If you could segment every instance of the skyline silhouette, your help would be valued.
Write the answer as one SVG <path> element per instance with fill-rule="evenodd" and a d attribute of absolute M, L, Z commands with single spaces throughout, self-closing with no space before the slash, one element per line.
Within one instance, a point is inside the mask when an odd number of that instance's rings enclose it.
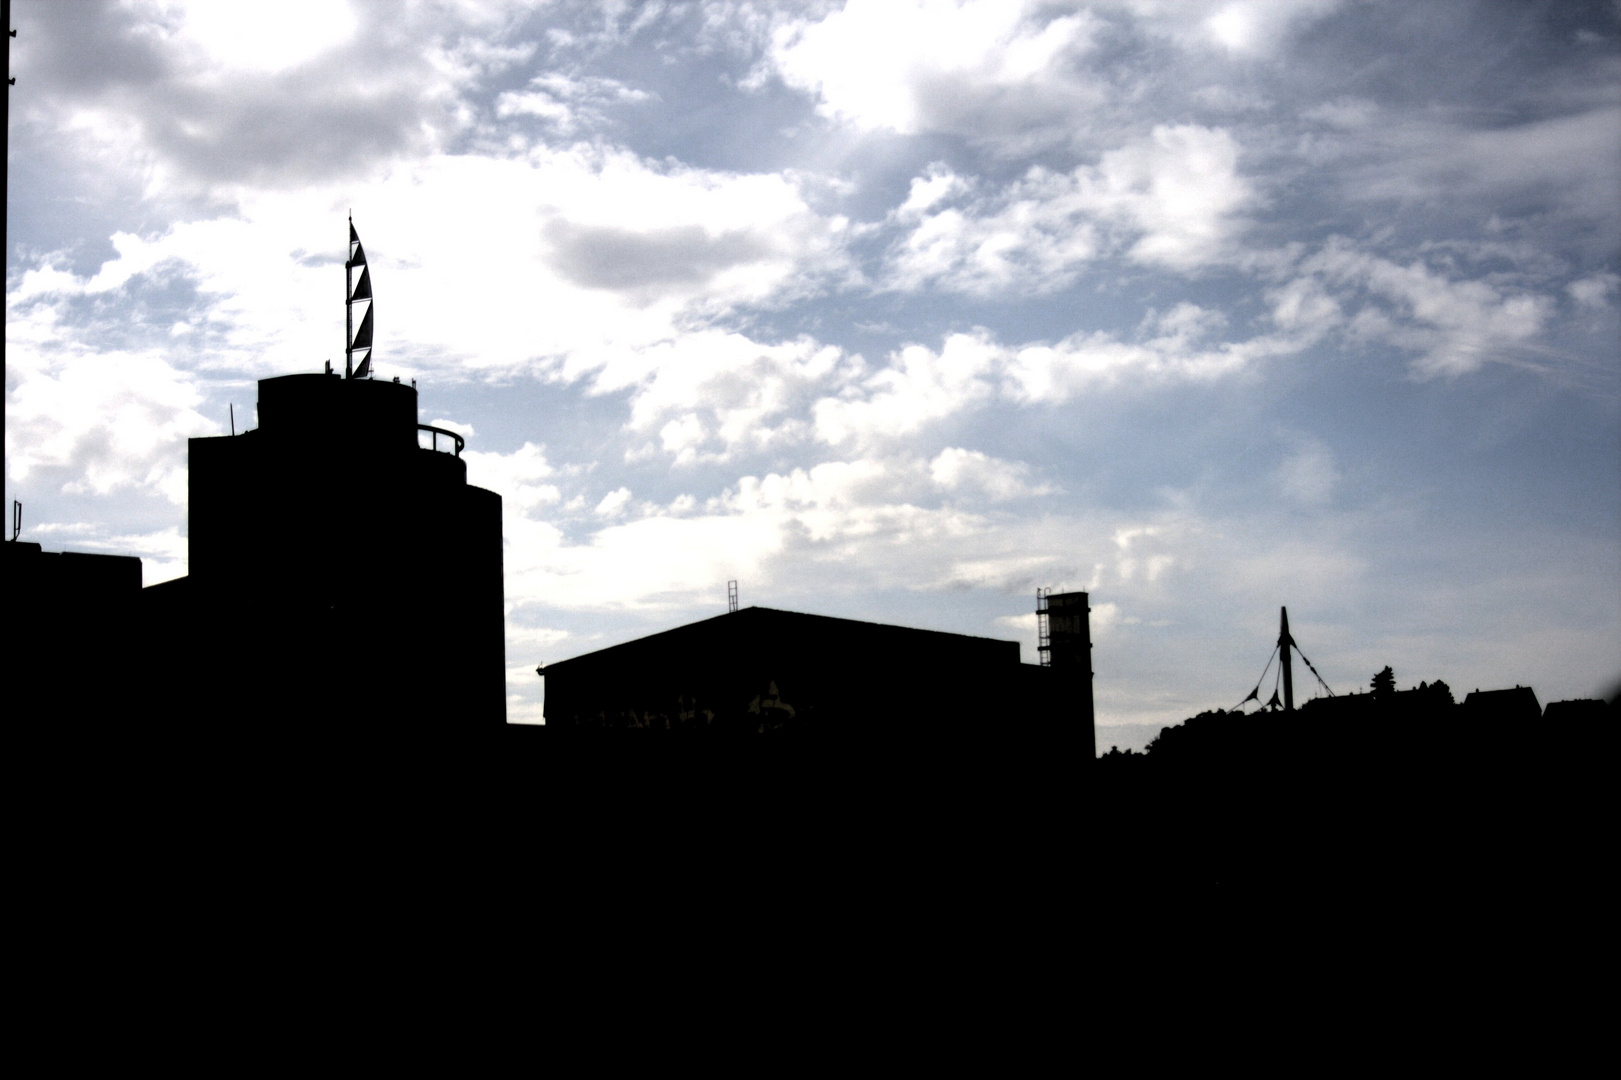
<path fill-rule="evenodd" d="M 19 1 L 12 9 L 7 245 L 6 499 L 26 506 L 26 537 L 52 550 L 140 556 L 147 585 L 191 576 L 189 445 L 259 428 L 258 383 L 366 363 L 353 338 L 370 326 L 368 377 L 419 387 L 420 422 L 462 438 L 468 483 L 501 498 L 506 712 L 511 721 L 541 720 L 547 683 L 534 669 L 725 613 L 730 580 L 748 605 L 1018 643 L 1026 662 L 1039 655 L 1037 588 L 1090 595 L 1098 746 L 1144 749 L 1160 731 L 1250 692 L 1276 638 L 1279 606 L 1325 683 L 1344 694 L 1390 664 L 1402 689 L 1443 680 L 1457 693 L 1532 685 L 1543 703 L 1610 694 L 1621 650 L 1621 137 L 1615 79 L 1621 29 L 1609 4 L 1231 4 L 837 3 L 750 20 L 741 8 L 330 4 L 317 20 L 244 5 L 130 6 Z M 252 597 L 232 594 L 216 611 L 222 624 L 251 618 Z M 1296 705 L 1324 692 L 1295 658 Z"/>
<path fill-rule="evenodd" d="M 109 655 L 100 679 L 57 708 L 60 721 L 92 721 L 156 709 L 180 732 L 200 730 L 222 700 L 241 699 L 244 659 L 269 676 L 232 713 L 244 732 L 265 725 L 338 739 L 488 741 L 476 733 L 507 725 L 499 680 L 503 649 L 498 496 L 466 484 L 459 436 L 452 456 L 418 444 L 415 416 L 416 389 L 329 373 L 264 380 L 272 428 L 194 443 L 193 496 L 201 542 L 196 575 L 142 588 L 142 562 L 129 556 L 51 552 L 20 538 L 21 506 L 13 504 L 13 535 L 6 545 L 7 587 L 27 633 L 16 651 L 18 688 L 32 701 L 73 684 L 72 670 L 85 651 Z M 1159 731 L 1141 756 L 1116 744 L 1098 754 L 1087 593 L 1055 594 L 1049 588 L 1035 595 L 1042 642 L 1036 664 L 1022 664 L 1018 643 L 751 607 L 535 669 L 549 681 L 548 728 L 574 734 L 625 732 L 778 740 L 824 749 L 855 743 L 1011 739 L 1064 731 L 1117 778 L 1131 775 L 1133 756 L 1154 761 L 1154 768 L 1286 768 L 1301 761 L 1334 759 L 1338 770 L 1377 760 L 1364 734 L 1381 725 L 1400 728 L 1404 755 L 1436 763 L 1558 731 L 1585 744 L 1613 738 L 1621 697 L 1540 703 L 1532 687 L 1473 690 L 1461 700 L 1440 680 L 1401 690 L 1389 664 L 1373 675 L 1366 693 L 1325 691 L 1295 708 L 1289 655 L 1298 649 L 1282 611 L 1273 695 L 1259 702 L 1267 671 L 1236 708 L 1210 710 Z M 319 551 L 291 552 L 275 521 L 296 505 L 303 524 L 363 555 L 337 562 Z M 355 481 L 310 448 L 381 460 L 391 482 Z M 210 615 L 244 592 L 259 597 L 250 618 L 219 628 Z"/>

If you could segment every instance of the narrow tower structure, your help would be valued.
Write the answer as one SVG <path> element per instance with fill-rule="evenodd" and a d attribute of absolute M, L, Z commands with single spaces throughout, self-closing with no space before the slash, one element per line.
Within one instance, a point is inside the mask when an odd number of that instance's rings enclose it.
<path fill-rule="evenodd" d="M 369 269 L 364 251 L 351 217 L 349 221 L 348 255 L 345 262 L 346 278 L 346 291 L 345 378 L 366 378 L 371 370 L 374 307 Z M 358 333 L 353 325 L 356 304 L 364 304 L 364 312 Z M 360 273 L 359 283 L 355 283 L 354 272 L 358 266 Z M 353 365 L 356 353 L 361 355 L 359 366 Z"/>
<path fill-rule="evenodd" d="M 1297 647 L 1290 634 L 1286 606 L 1281 608 L 1280 634 L 1278 642 L 1282 683 L 1284 712 L 1294 711 L 1292 679 L 1292 652 Z"/>
<path fill-rule="evenodd" d="M 1096 743 L 1089 621 L 1089 594 L 1085 592 L 1053 593 L 1049 590 L 1038 590 L 1037 605 L 1039 636 L 1038 652 L 1042 666 L 1052 669 L 1064 683 L 1059 692 L 1067 703 L 1065 709 L 1087 728 L 1091 736 L 1092 752 L 1096 757 Z"/>
<path fill-rule="evenodd" d="M 355 304 L 367 304 L 359 329 L 346 334 L 345 372 L 274 377 L 258 382 L 258 427 L 240 435 L 189 439 L 189 578 L 167 590 L 159 606 L 178 643 L 193 658 L 200 695 L 189 707 L 193 716 L 250 716 L 282 726 L 314 723 L 334 734 L 412 728 L 437 734 L 505 721 L 504 605 L 501 500 L 497 494 L 468 484 L 462 435 L 419 423 L 416 385 L 371 379 L 372 289 L 365 256 L 351 222 L 346 274 L 346 324 L 352 325 Z"/>

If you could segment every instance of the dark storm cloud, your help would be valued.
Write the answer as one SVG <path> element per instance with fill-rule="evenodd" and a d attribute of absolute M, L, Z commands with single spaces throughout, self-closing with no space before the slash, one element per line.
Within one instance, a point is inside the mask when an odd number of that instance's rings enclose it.
<path fill-rule="evenodd" d="M 264 79 L 229 96 L 187 89 L 148 103 L 143 119 L 152 147 L 191 174 L 207 181 L 247 181 L 261 184 L 300 183 L 337 176 L 424 145 L 428 140 L 420 125 L 436 119 L 412 89 L 396 86 L 362 95 L 359 87 L 338 78 L 316 96 L 301 86 L 288 86 L 282 79 Z"/>
<path fill-rule="evenodd" d="M 1601 246 L 1612 247 L 1617 237 L 1615 208 L 1621 196 L 1621 109 L 1607 108 L 1507 127 L 1479 130 L 1416 127 L 1401 133 L 1402 150 L 1392 159 L 1349 171 L 1346 187 L 1350 196 L 1456 206 L 1460 200 L 1506 214 L 1555 213 L 1570 224 L 1602 230 Z"/>
<path fill-rule="evenodd" d="M 559 221 L 549 226 L 545 232 L 553 247 L 553 263 L 571 282 L 588 288 L 633 291 L 669 286 L 699 288 L 723 270 L 763 258 L 771 251 L 764 239 L 745 232 L 730 232 L 712 236 L 697 225 L 636 232 L 612 227 L 583 226 Z"/>
<path fill-rule="evenodd" d="M 357 7 L 360 25 L 347 43 L 303 63 L 275 73 L 225 71 L 203 66 L 194 50 L 177 34 L 178 22 L 162 13 L 100 4 L 18 5 L 19 39 L 13 49 L 20 119 L 56 123 L 80 113 L 100 116 L 89 122 L 91 134 L 112 142 L 135 137 L 139 150 L 184 177 L 207 184 L 244 182 L 275 186 L 307 183 L 336 176 L 413 151 L 425 150 L 455 127 L 450 96 L 436 92 L 446 80 L 430 63 L 419 37 L 407 34 L 411 8 Z"/>
<path fill-rule="evenodd" d="M 99 3 L 18 4 L 12 17 L 22 35 L 12 46 L 12 70 L 26 85 L 37 84 L 47 93 L 71 99 L 95 96 L 110 91 L 151 86 L 166 78 L 171 62 L 157 28 L 139 18 L 129 8 Z"/>

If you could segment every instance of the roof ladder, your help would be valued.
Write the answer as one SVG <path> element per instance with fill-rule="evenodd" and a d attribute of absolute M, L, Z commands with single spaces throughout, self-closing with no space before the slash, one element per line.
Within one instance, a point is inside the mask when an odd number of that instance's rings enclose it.
<path fill-rule="evenodd" d="M 1050 619 L 1048 607 L 1048 596 L 1052 593 L 1052 588 L 1036 589 L 1038 637 L 1038 654 L 1040 666 L 1051 667 L 1051 642 Z"/>

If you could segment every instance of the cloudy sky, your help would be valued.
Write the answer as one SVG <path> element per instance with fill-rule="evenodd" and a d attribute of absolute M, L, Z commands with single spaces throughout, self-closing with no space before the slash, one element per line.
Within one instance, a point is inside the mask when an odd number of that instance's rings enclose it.
<path fill-rule="evenodd" d="M 467 433 L 470 479 L 504 496 L 510 716 L 537 720 L 544 687 L 533 667 L 725 610 L 728 578 L 747 603 L 1020 640 L 1034 661 L 1036 587 L 1091 591 L 1100 743 L 1140 747 L 1161 723 L 1236 702 L 1256 681 L 1286 604 L 1297 638 L 1335 691 L 1353 690 L 1390 663 L 1401 686 L 1442 677 L 1458 690 L 1530 683 L 1544 701 L 1605 692 L 1621 675 L 1621 13 L 1617 3 L 1114 2 L 584 3 L 16 3 L 7 213 L 6 496 L 25 503 L 25 537 L 58 548 L 140 554 L 149 584 L 186 573 L 186 439 L 252 423 L 255 379 L 342 364 L 344 215 L 352 208 L 375 279 L 378 375 L 419 380 L 423 420 Z"/>

